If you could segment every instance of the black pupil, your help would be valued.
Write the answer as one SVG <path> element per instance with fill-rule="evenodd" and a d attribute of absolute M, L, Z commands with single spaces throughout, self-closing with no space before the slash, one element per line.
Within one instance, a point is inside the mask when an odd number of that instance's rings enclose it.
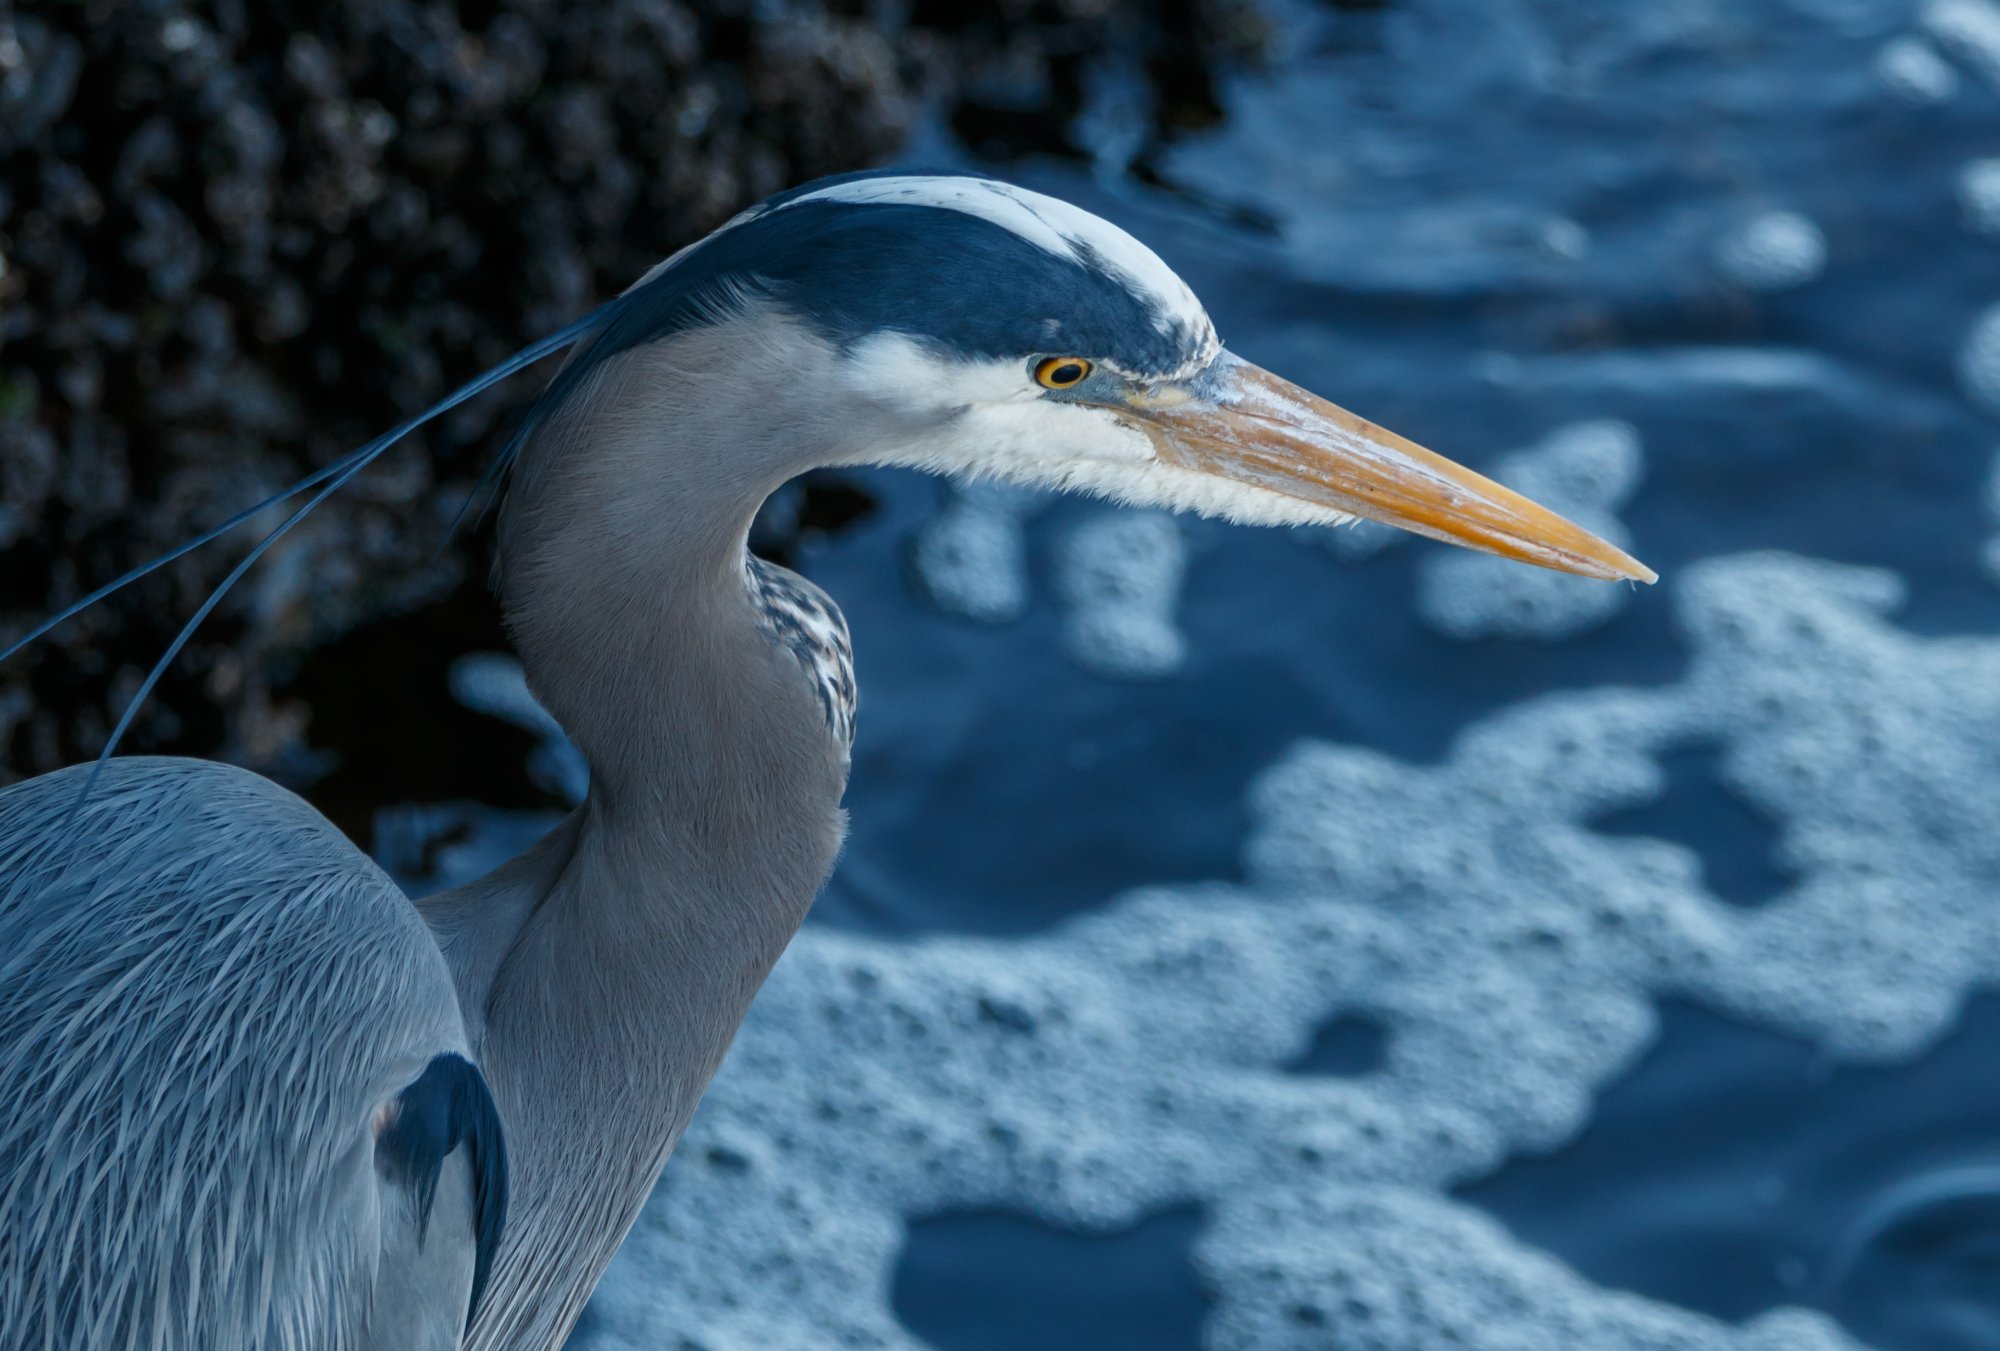
<path fill-rule="evenodd" d="M 1061 364 L 1051 371 L 1049 378 L 1052 383 L 1060 385 L 1066 385 L 1075 383 L 1083 377 L 1083 370 L 1080 364 L 1074 362 Z"/>

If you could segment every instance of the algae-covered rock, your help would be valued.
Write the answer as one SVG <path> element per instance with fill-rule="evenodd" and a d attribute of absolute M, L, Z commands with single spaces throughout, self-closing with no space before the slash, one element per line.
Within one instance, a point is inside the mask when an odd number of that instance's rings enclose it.
<path fill-rule="evenodd" d="M 1252 41 L 1244 0 L 1073 0 L 872 6 L 813 0 L 763 6 L 722 0 L 268 0 L 93 0 L 22 7 L 0 0 L 0 645 L 58 606 L 332 459 L 637 278 L 651 263 L 782 185 L 888 159 L 932 108 L 985 150 L 1071 150 L 1086 64 L 1112 49 L 1151 73 L 1160 131 L 1213 116 L 1206 62 Z M 492 439 L 535 387 L 533 377 L 455 413 L 358 479 L 286 539 L 214 615 L 140 718 L 130 746 L 230 753 L 266 763 L 297 742 L 302 713 L 275 706 L 270 656 L 297 652 L 366 618 L 425 603 L 477 576 L 478 545 L 446 534 Z M 82 616 L 0 672 L 0 781 L 93 753 L 144 669 L 254 537 L 251 529 Z"/>

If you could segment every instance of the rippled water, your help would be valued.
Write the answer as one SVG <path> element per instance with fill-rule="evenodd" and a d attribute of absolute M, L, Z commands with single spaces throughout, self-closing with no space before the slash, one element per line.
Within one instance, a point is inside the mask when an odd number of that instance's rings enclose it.
<path fill-rule="evenodd" d="M 1985 0 L 1689 0 L 1645 5 L 1397 0 L 1383 7 L 1288 9 L 1275 66 L 1229 90 L 1230 122 L 1151 165 L 1152 188 L 1121 172 L 1131 91 L 1107 76 L 1094 123 L 1107 163 L 1009 170 L 1126 224 L 1187 275 L 1238 352 L 1626 536 L 1664 580 L 1650 592 L 1588 586 L 1375 535 L 1258 532 L 1031 497 L 962 496 L 902 473 L 866 476 L 881 508 L 799 560 L 848 612 L 864 695 L 848 852 L 806 932 L 779 969 L 577 1339 L 585 1347 L 985 1347 L 1716 1348 L 1960 1351 L 2000 1345 L 2000 1015 L 1978 990 L 1999 981 L 2000 608 L 1989 475 L 2000 403 L 2000 6 Z M 444 870 L 467 871 L 541 827 L 535 815 L 478 813 Z M 527 721 L 499 666 L 460 675 L 466 700 Z M 390 859 L 413 858 L 447 810 L 385 820 Z M 537 772 L 574 790 L 576 767 L 546 748 Z"/>

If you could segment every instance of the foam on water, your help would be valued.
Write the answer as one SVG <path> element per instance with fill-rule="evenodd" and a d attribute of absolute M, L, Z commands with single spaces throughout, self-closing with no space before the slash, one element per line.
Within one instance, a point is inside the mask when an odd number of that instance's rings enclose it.
<path fill-rule="evenodd" d="M 1968 229 L 1977 234 L 1988 236 L 2000 236 L 2000 159 L 1987 158 L 1968 162 L 1960 171 L 1957 187 L 1961 214 Z"/>
<path fill-rule="evenodd" d="M 1938 44 L 1961 58 L 1996 88 L 2000 88 L 2000 5 L 1990 0 L 1927 0 L 1920 10 L 1920 23 Z"/>
<path fill-rule="evenodd" d="M 970 483 L 953 487 L 949 504 L 918 532 L 913 547 L 913 565 L 934 603 L 944 610 L 988 623 L 1003 623 L 1019 617 L 1028 603 L 1028 581 L 1022 517 L 1034 507 L 1038 495 L 1006 484 Z"/>
<path fill-rule="evenodd" d="M 1725 275 L 1742 285 L 1758 291 L 1782 291 L 1803 285 L 1821 275 L 1826 263 L 1826 241 L 1819 227 L 1804 215 L 1789 211 L 1772 211 L 1752 219 L 1726 237 L 1717 248 L 1717 264 Z"/>
<path fill-rule="evenodd" d="M 1072 528 L 1059 542 L 1054 559 L 1056 598 L 1062 609 L 1065 648 L 1081 666 L 1104 675 L 1128 678 L 1156 677 L 1180 668 L 1187 648 L 1175 618 L 1187 562 L 1181 525 L 1160 513 L 1101 511 Z M 1030 591 L 1026 521 L 1047 500 L 1045 495 L 1005 485 L 973 483 L 953 487 L 947 506 L 917 532 L 912 552 L 915 573 L 927 594 L 942 610 L 998 625 L 1018 619 L 1028 606 Z"/>
<path fill-rule="evenodd" d="M 2000 416 L 2000 303 L 1985 310 L 1974 323 L 1960 349 L 1957 361 L 1959 380 L 1966 393 L 1990 412 Z"/>
<path fill-rule="evenodd" d="M 1210 1323 L 1208 1346 L 1229 1351 L 1407 1351 L 1452 1348 L 1456 1351 L 1544 1351 L 1579 1348 L 1649 1351 L 1821 1351 L 1851 1347 L 1821 1316 L 1798 1310 L 1777 1311 L 1736 1329 L 1642 1299 L 1593 1288 L 1559 1263 L 1517 1246 L 1490 1219 L 1408 1189 L 1334 1184 L 1269 1196 L 1239 1210 L 1208 1234 L 1202 1250 L 1225 1299 Z M 1313 1236 L 1303 1243 L 1286 1241 L 1299 1234 Z"/>
<path fill-rule="evenodd" d="M 1628 604 L 1630 589 L 1540 569 L 1529 568 L 1489 555 L 1456 550 L 1428 555 L 1418 568 L 1418 607 L 1425 622 L 1450 637 L 1469 638 L 1486 636 L 1564 638 L 1605 622 Z M 1629 548 L 1632 542 L 1615 514 L 1635 492 L 1644 462 L 1639 437 L 1630 423 L 1595 419 L 1562 427 L 1537 446 L 1509 455 L 1494 466 L 1493 477 L 1616 544 Z"/>
<path fill-rule="evenodd" d="M 1070 532 L 1057 552 L 1058 591 L 1068 607 L 1064 626 L 1065 648 L 1084 666 L 1104 674 L 1128 677 L 1159 676 L 1177 670 L 1185 660 L 1186 643 L 1174 620 L 1186 566 L 1186 547 L 1180 524 L 1168 515 L 1146 512 L 1111 512 L 1096 514 Z"/>
<path fill-rule="evenodd" d="M 1912 104 L 1937 104 L 1950 99 L 1957 91 L 1959 80 L 1957 72 L 1931 44 L 1920 38 L 1904 36 L 1885 43 L 1878 54 L 1876 68 L 1878 76 L 1893 93 Z"/>
<path fill-rule="evenodd" d="M 1658 1000 L 1689 1001 L 1853 1060 L 1891 1062 L 1929 1046 L 1973 987 L 1999 982 L 2000 637 L 1920 637 L 1893 622 L 1904 586 L 1893 574 L 1771 554 L 1733 554 L 1670 570 L 1649 602 L 1671 606 L 1688 665 L 1671 685 L 1558 692 L 1478 718 L 1434 764 L 1321 741 L 1292 746 L 1254 781 L 1241 880 L 1146 888 L 1031 938 L 890 937 L 809 924 L 773 974 L 663 1182 L 595 1299 L 585 1348 L 919 1348 L 888 1298 L 910 1223 L 932 1215 L 999 1210 L 1102 1233 L 1166 1211 L 1204 1216 L 1195 1257 L 1215 1302 L 1203 1336 L 1214 1349 L 1852 1351 L 1855 1344 L 1818 1313 L 1780 1309 L 1738 1326 L 1594 1286 L 1445 1193 L 1520 1154 L 1563 1145 L 1655 1035 Z M 1536 26 L 1444 6 L 1392 6 L 1379 25 L 1387 58 L 1332 78 L 1311 62 L 1231 96 L 1231 135 L 1182 141 L 1161 167 L 1194 195 L 1269 207 L 1285 281 L 1299 283 L 1315 325 L 1356 322 L 1361 338 L 1318 345 L 1285 307 L 1255 335 L 1356 407 L 1454 398 L 1463 365 L 1503 410 L 1568 408 L 1642 418 L 1656 459 L 1649 499 L 1669 487 L 1670 415 L 1705 402 L 1755 426 L 1815 399 L 1858 414 L 1841 428 L 1872 437 L 1886 377 L 1852 331 L 1650 326 L 1681 293 L 1712 291 L 1718 263 L 1745 288 L 1798 284 L 1824 267 L 1826 243 L 1809 217 L 1773 213 L 1734 239 L 1727 225 L 1763 201 L 1798 203 L 1865 245 L 1850 202 L 1796 175 L 1842 128 L 1953 119 L 1959 64 L 2000 85 L 2000 7 L 1987 0 L 1929 0 L 1900 37 L 1888 12 L 1833 61 L 1790 28 L 1767 45 L 1805 73 L 1685 57 L 1741 38 L 1737 6 L 1634 6 L 1545 61 Z M 1713 893 L 1687 847 L 1593 828 L 1664 793 L 1662 762 L 1710 746 L 1722 779 L 1774 829 L 1777 894 L 1749 909 Z M 1575 586 L 1576 600 L 1504 600 L 1543 575 L 1440 550 L 1415 568 L 1426 620 L 1450 632 L 1574 633 L 1628 600 L 1623 588 Z M 962 496 L 917 544 L 919 572 L 945 607 L 998 620 L 1029 598 L 1023 511 Z M 1500 471 L 1614 538 L 1641 459 L 1629 426 L 1573 423 Z M 1119 539 L 1141 516 L 1081 518 L 1053 550 L 1066 618 L 1126 605 L 1172 632 L 1173 591 L 1132 594 L 1114 563 L 1152 546 L 1171 565 L 1180 545 Z M 1550 286 L 1642 321 L 1553 342 L 1484 326 L 1494 299 Z M 1699 98 L 1727 155 L 1762 167 L 1684 176 L 1682 136 L 1634 136 L 1635 125 Z M 2000 413 L 2000 310 L 1987 311 L 1955 352 L 1961 385 Z M 1357 1017 L 1382 1029 L 1357 1073 L 1310 1072 L 1319 1036 Z M 1989 150 L 1963 139 L 1919 182 L 1884 176 L 1898 200 L 1949 200 L 1954 166 Z M 1223 299 L 1257 289 L 1224 268 L 1232 243 L 1205 234 L 1183 254 Z M 1404 349 L 1368 325 L 1409 302 L 1452 339 Z M 1739 473 L 1739 440 L 1684 455 L 1694 477 Z M 1517 106 L 1540 113 L 1569 140 L 1527 139 Z M 1754 450 L 1825 438 L 1773 424 Z M 1857 284 L 1857 267 L 1826 276 L 1814 304 Z M 445 870 L 491 844 L 479 819 Z M 1786 484 L 1807 484 L 1819 462 L 1799 448 Z M 1660 204 L 1624 223 L 1605 196 Z M 1469 171 L 1533 147 L 1504 177 Z M 1878 292 L 1849 293 L 1846 305 L 1872 317 Z M 1691 554 L 1736 546 L 1687 532 Z"/>
<path fill-rule="evenodd" d="M 907 1217 L 1001 1207 L 1087 1231 L 1193 1202 L 1207 1217 L 1196 1259 L 1217 1301 L 1205 1335 L 1214 1348 L 1686 1348 L 1690 1351 L 1833 1351 L 1854 1346 L 1820 1315 L 1782 1310 L 1740 1327 L 1593 1287 L 1440 1191 L 1490 1171 L 1512 1152 L 1556 1147 L 1585 1125 L 1594 1093 L 1635 1059 L 1653 1034 L 1655 997 L 1690 998 L 1860 1060 L 1909 1056 L 1940 1035 L 1970 986 L 2000 980 L 2000 918 L 1988 903 L 2000 866 L 1989 806 L 2000 783 L 2000 638 L 1916 638 L 1888 621 L 1903 593 L 1892 574 L 1775 555 L 1739 555 L 1689 567 L 1666 582 L 1692 665 L 1677 685 L 1546 696 L 1478 723 L 1433 767 L 1321 742 L 1297 745 L 1254 784 L 1246 881 L 1141 890 L 1047 934 L 1023 940 L 887 940 L 809 926 L 776 969 L 678 1154 L 595 1300 L 585 1347 L 917 1348 L 886 1300 Z M 1732 907 L 1704 889 L 1696 859 L 1677 844 L 1596 834 L 1587 823 L 1660 792 L 1659 758 L 1690 742 L 1719 745 L 1729 783 L 1774 821 L 1791 886 L 1758 910 Z M 1321 1026 L 1357 1010 L 1387 1030 L 1380 1066 L 1353 1078 L 1291 1072 Z"/>

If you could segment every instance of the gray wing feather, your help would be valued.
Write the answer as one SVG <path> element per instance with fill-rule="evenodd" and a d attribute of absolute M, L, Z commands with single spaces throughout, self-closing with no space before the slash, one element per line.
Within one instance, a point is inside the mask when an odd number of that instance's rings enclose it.
<path fill-rule="evenodd" d="M 381 1110 L 441 1052 L 466 1053 L 466 1038 L 444 960 L 414 909 L 388 878 L 302 800 L 251 773 L 205 762 L 137 758 L 111 761 L 90 800 L 72 820 L 82 771 L 59 772 L 0 791 L 0 1346 L 11 1348 L 323 1348 L 422 1345 L 432 1334 L 370 1318 L 384 1261 L 408 1263 L 410 1210 L 373 1158 Z M 435 1281 L 436 1326 L 463 1322 L 474 1248 L 469 1233 L 433 1233 Z M 423 1305 L 400 1266 L 388 1302 Z M 447 1186 L 464 1186 L 462 1162 L 447 1172 Z"/>

